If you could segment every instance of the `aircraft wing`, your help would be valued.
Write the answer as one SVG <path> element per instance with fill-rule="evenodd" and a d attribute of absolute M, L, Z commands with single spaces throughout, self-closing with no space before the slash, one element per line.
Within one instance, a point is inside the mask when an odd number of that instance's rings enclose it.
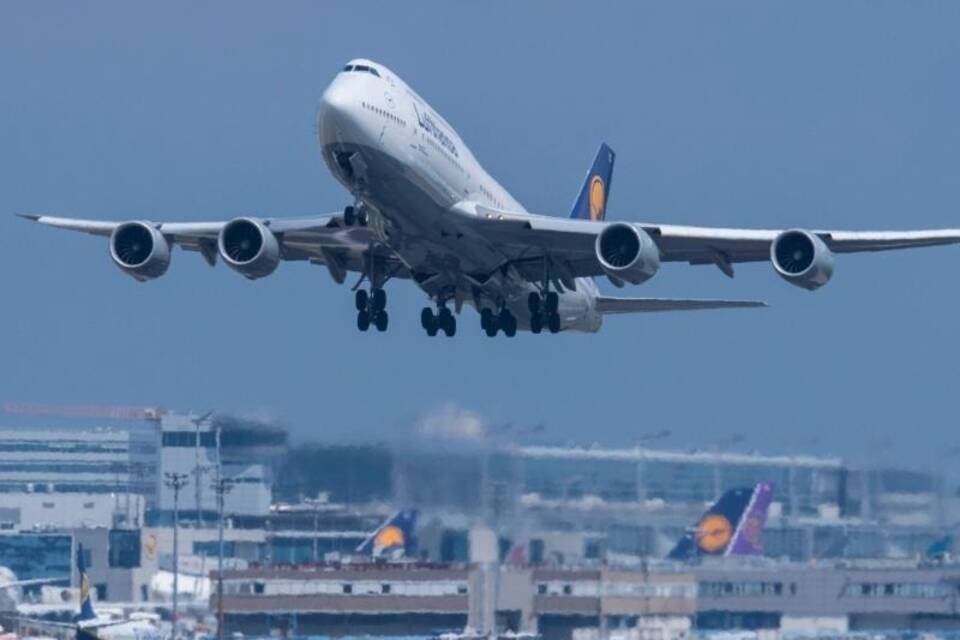
<path fill-rule="evenodd" d="M 735 300 L 694 299 L 638 298 L 621 298 L 601 296 L 597 298 L 597 310 L 604 314 L 640 313 L 681 310 L 699 310 L 767 307 L 766 303 L 758 301 Z"/>
<path fill-rule="evenodd" d="M 497 246 L 520 272 L 534 282 L 543 278 L 543 260 L 549 259 L 562 275 L 577 277 L 599 276 L 604 273 L 595 254 L 595 242 L 601 231 L 614 222 L 606 222 L 514 213 L 489 209 L 480 205 L 460 203 L 452 211 L 460 214 L 465 225 Z M 784 230 L 720 228 L 648 223 L 627 223 L 640 227 L 657 243 L 662 262 L 683 262 L 716 265 L 729 276 L 733 275 L 733 263 L 769 261 L 771 243 Z M 912 231 L 864 231 L 812 230 L 833 253 L 872 252 L 960 243 L 960 229 L 935 229 Z"/>
<path fill-rule="evenodd" d="M 393 253 L 379 242 L 374 231 L 367 226 L 346 226 L 340 213 L 296 218 L 256 218 L 277 235 L 283 260 L 302 260 L 327 266 L 335 280 L 342 283 L 347 271 L 364 272 L 365 253 L 372 249 L 376 255 L 389 263 L 393 277 L 408 277 L 406 270 Z M 212 267 L 217 259 L 217 238 L 226 221 L 214 222 L 146 222 L 163 234 L 169 241 L 185 250 L 199 252 Z M 17 214 L 22 217 L 44 225 L 106 237 L 125 221 L 88 220 L 32 214 Z"/>

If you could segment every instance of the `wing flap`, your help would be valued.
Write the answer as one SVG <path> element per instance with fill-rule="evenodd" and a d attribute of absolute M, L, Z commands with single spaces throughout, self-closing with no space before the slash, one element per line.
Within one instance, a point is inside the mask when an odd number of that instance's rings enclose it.
<path fill-rule="evenodd" d="M 747 308 L 761 308 L 769 306 L 764 302 L 744 300 L 702 299 L 646 298 L 621 298 L 601 296 L 597 298 L 597 310 L 604 314 L 645 313 L 652 312 Z"/>

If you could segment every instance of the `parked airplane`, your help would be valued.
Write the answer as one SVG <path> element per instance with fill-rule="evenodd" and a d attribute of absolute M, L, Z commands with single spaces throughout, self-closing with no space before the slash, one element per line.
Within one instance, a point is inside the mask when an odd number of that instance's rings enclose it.
<path fill-rule="evenodd" d="M 150 621 L 152 616 L 142 614 L 128 620 L 99 617 L 94 610 L 91 598 L 89 577 L 87 576 L 82 545 L 78 545 L 77 558 L 80 583 L 80 613 L 73 624 L 29 618 L 19 618 L 21 626 L 32 629 L 45 627 L 59 631 L 66 629 L 74 631 L 76 640 L 160 640 L 160 633 L 158 627 Z"/>
<path fill-rule="evenodd" d="M 413 557 L 416 550 L 415 529 L 418 512 L 414 510 L 402 510 L 395 513 L 365 539 L 356 549 L 356 554 L 369 555 L 376 558 L 389 557 Z"/>
<path fill-rule="evenodd" d="M 173 245 L 199 253 L 212 266 L 219 257 L 232 269 L 252 280 L 272 274 L 282 260 L 298 260 L 325 265 L 335 282 L 342 283 L 351 271 L 361 275 L 354 289 L 358 329 L 388 328 L 385 285 L 390 279 L 410 279 L 435 303 L 421 310 L 421 324 L 428 334 L 454 336 L 464 302 L 476 307 L 485 334 L 514 336 L 518 330 L 596 332 L 608 314 L 765 306 L 762 302 L 609 297 L 601 294 L 593 278 L 604 276 L 616 286 L 644 283 L 655 275 L 664 261 L 715 266 L 732 278 L 735 263 L 770 261 L 776 273 L 791 284 L 811 291 L 825 285 L 833 274 L 834 254 L 960 243 L 960 229 L 913 231 L 756 230 L 605 221 L 615 154 L 606 144 L 602 145 L 567 218 L 531 214 L 483 169 L 453 128 L 391 70 L 370 60 L 356 59 L 347 64 L 323 92 L 319 112 L 319 135 L 322 155 L 331 172 L 353 195 L 354 203 L 336 214 L 291 218 L 242 216 L 225 222 L 96 221 L 28 214 L 20 215 L 43 224 L 109 237 L 110 255 L 118 267 L 139 281 L 157 278 L 168 270 Z"/>
<path fill-rule="evenodd" d="M 692 530 L 687 531 L 667 557 L 676 560 L 688 560 L 703 556 L 745 556 L 762 554 L 761 534 L 772 498 L 773 488 L 771 483 L 759 483 L 755 487 L 728 490 L 704 514 Z"/>

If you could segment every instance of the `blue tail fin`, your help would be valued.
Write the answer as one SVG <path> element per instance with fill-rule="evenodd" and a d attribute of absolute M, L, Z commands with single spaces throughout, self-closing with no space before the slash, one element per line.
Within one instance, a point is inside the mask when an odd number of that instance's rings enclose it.
<path fill-rule="evenodd" d="M 84 559 L 84 552 L 83 545 L 78 545 L 77 558 L 77 562 L 80 584 L 80 612 L 78 621 L 95 620 L 97 616 L 94 611 L 91 600 L 89 579 L 86 572 L 86 567 Z"/>
<path fill-rule="evenodd" d="M 586 177 L 571 212 L 570 218 L 599 221 L 604 219 L 611 184 L 615 157 L 615 153 L 606 143 L 602 143 L 591 168 Z"/>
<path fill-rule="evenodd" d="M 773 488 L 771 483 L 763 482 L 751 488 L 732 489 L 723 494 L 702 516 L 695 527 L 685 533 L 667 557 L 671 559 L 686 560 L 701 556 L 762 555 L 760 537 L 772 496 Z"/>
<path fill-rule="evenodd" d="M 357 549 L 357 553 L 379 557 L 387 555 L 403 555 L 409 557 L 416 553 L 415 526 L 418 512 L 414 510 L 398 511 L 372 533 Z"/>

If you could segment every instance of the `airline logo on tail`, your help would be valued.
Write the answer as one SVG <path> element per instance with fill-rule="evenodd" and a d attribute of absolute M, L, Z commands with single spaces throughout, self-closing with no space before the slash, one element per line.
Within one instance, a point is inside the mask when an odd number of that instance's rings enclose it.
<path fill-rule="evenodd" d="M 397 512 L 369 536 L 357 549 L 357 553 L 379 557 L 390 555 L 395 556 L 403 555 L 410 556 L 415 552 L 415 542 L 414 531 L 417 515 L 415 510 Z"/>
<path fill-rule="evenodd" d="M 605 217 L 615 158 L 615 152 L 604 142 L 600 147 L 578 195 L 571 212 L 570 218 L 597 221 L 601 221 Z"/>
<path fill-rule="evenodd" d="M 97 617 L 93 609 L 91 598 L 89 577 L 87 576 L 84 558 L 84 552 L 83 545 L 78 545 L 77 558 L 77 564 L 80 582 L 80 610 L 79 621 L 95 620 Z"/>
<path fill-rule="evenodd" d="M 684 560 L 702 556 L 727 556 L 762 555 L 761 534 L 772 498 L 773 488 L 771 483 L 760 483 L 752 488 L 731 489 L 724 494 L 701 518 L 694 528 L 687 532 L 668 555 L 670 559 Z"/>

